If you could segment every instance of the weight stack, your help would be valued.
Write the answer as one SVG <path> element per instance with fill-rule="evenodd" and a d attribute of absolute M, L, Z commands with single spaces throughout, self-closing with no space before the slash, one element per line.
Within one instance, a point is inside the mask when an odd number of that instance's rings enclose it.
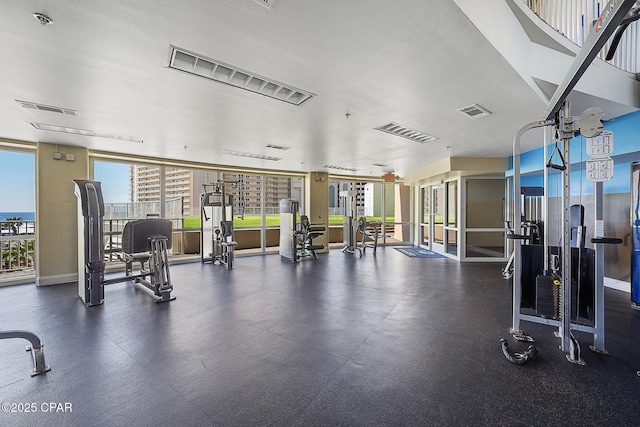
<path fill-rule="evenodd" d="M 536 313 L 545 318 L 557 319 L 559 317 L 560 287 L 560 282 L 556 277 L 550 276 L 538 275 L 536 278 Z"/>

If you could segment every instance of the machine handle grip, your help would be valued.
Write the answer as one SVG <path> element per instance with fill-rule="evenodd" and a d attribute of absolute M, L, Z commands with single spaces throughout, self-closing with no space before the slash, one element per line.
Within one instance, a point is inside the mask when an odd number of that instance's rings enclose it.
<path fill-rule="evenodd" d="M 602 237 L 604 238 L 593 238 L 591 239 L 591 243 L 615 244 L 620 244 L 624 241 L 623 240 L 619 238 L 606 238 Z"/>
<path fill-rule="evenodd" d="M 529 238 L 529 236 L 522 235 L 511 233 L 507 233 L 506 236 L 507 239 L 514 240 L 528 240 Z"/>

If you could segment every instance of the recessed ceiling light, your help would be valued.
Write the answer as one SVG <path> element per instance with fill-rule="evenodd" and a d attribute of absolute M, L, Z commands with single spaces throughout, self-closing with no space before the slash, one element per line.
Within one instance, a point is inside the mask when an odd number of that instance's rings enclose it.
<path fill-rule="evenodd" d="M 242 157 L 253 158 L 257 159 L 273 161 L 277 161 L 281 160 L 281 158 L 263 155 L 238 151 L 236 150 L 224 149 L 221 153 L 223 154 L 237 156 Z"/>
<path fill-rule="evenodd" d="M 16 99 L 15 101 L 24 108 L 56 113 L 69 115 L 78 116 L 78 111 L 73 109 L 54 106 L 36 103 L 34 102 L 24 101 Z"/>
<path fill-rule="evenodd" d="M 144 139 L 142 138 L 117 134 L 100 132 L 63 126 L 40 123 L 33 122 L 29 122 L 33 127 L 39 130 L 44 130 L 85 136 L 96 137 L 120 140 L 130 142 L 143 143 Z"/>
<path fill-rule="evenodd" d="M 377 130 L 397 136 L 414 141 L 420 143 L 425 143 L 433 141 L 439 138 L 438 137 L 423 132 L 412 129 L 394 122 L 391 122 L 384 125 L 374 128 Z"/>
<path fill-rule="evenodd" d="M 481 106 L 477 104 L 472 104 L 472 105 L 455 110 L 466 116 L 473 119 L 477 119 L 483 117 L 493 114 L 491 112 Z"/>
<path fill-rule="evenodd" d="M 294 105 L 299 106 L 315 95 L 311 93 L 239 68 L 216 60 L 175 47 L 171 46 L 171 53 L 168 67 L 181 71 L 256 93 Z"/>

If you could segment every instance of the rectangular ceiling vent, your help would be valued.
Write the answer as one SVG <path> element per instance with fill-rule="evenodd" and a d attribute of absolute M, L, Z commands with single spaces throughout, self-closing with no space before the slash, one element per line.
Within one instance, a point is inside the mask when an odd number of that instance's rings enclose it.
<path fill-rule="evenodd" d="M 24 108 L 42 111 L 51 112 L 68 115 L 78 116 L 78 111 L 73 109 L 59 107 L 41 104 L 25 101 L 15 99 L 15 101 Z"/>
<path fill-rule="evenodd" d="M 267 144 L 266 147 L 269 148 L 280 150 L 288 150 L 292 147 L 279 145 L 271 144 Z"/>
<path fill-rule="evenodd" d="M 314 96 L 315 94 L 276 81 L 222 62 L 215 60 L 178 48 L 171 46 L 171 53 L 169 67 L 175 69 L 252 92 L 256 93 L 294 105 L 299 106 Z"/>
<path fill-rule="evenodd" d="M 275 4 L 277 0 L 253 0 L 260 4 L 264 6 L 269 9 L 271 9 L 273 5 L 274 4 Z"/>
<path fill-rule="evenodd" d="M 128 136 L 110 133 L 100 132 L 63 126 L 32 122 L 29 123 L 38 130 L 43 130 L 86 136 L 121 140 L 123 141 L 130 142 L 143 143 L 145 139 L 138 137 Z"/>
<path fill-rule="evenodd" d="M 358 170 L 357 168 L 353 168 L 340 166 L 332 165 L 324 165 L 325 168 L 344 171 L 349 171 L 354 172 Z"/>
<path fill-rule="evenodd" d="M 390 165 L 379 163 L 374 163 L 373 166 L 382 167 L 387 167 Z"/>
<path fill-rule="evenodd" d="M 383 132 L 414 141 L 420 143 L 425 143 L 433 141 L 438 139 L 438 137 L 413 129 L 407 127 L 393 122 L 389 123 L 375 128 L 375 129 Z"/>
<path fill-rule="evenodd" d="M 473 119 L 477 119 L 483 117 L 493 114 L 491 112 L 477 104 L 474 104 L 469 106 L 455 110 L 466 116 Z"/>
<path fill-rule="evenodd" d="M 221 153 L 223 154 L 236 156 L 240 157 L 253 158 L 262 160 L 277 161 L 281 160 L 281 158 L 269 156 L 238 151 L 236 150 L 224 149 Z"/>

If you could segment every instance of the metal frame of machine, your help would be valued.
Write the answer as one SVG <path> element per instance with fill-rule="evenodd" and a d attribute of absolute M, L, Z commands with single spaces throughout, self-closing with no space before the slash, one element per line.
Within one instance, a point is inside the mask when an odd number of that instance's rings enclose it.
<path fill-rule="evenodd" d="M 237 242 L 233 240 L 233 203 L 234 199 L 232 194 L 227 194 L 225 190 L 225 182 L 221 181 L 215 183 L 203 184 L 203 193 L 201 196 L 201 231 L 200 236 L 201 246 L 201 263 L 210 262 L 223 265 L 228 269 L 232 269 L 234 261 L 234 252 Z"/>

